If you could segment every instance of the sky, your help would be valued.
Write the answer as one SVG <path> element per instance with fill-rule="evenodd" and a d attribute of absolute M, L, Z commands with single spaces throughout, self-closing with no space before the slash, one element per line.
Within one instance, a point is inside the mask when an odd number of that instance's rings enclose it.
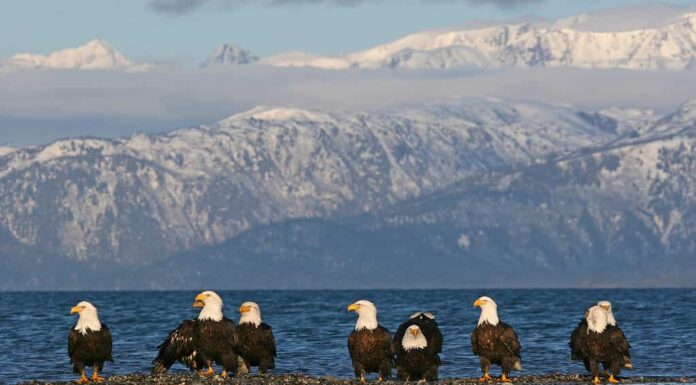
<path fill-rule="evenodd" d="M 608 27 L 624 28 L 642 17 L 641 25 L 657 18 L 658 8 L 696 9 L 696 0 L 674 0 L 659 6 L 626 0 L 187 0 L 1 0 L 0 13 L 0 60 L 19 52 L 47 53 L 59 49 L 78 46 L 94 38 L 105 40 L 133 61 L 161 64 L 155 70 L 139 73 L 46 70 L 0 71 L 0 147 L 19 147 L 46 144 L 55 139 L 78 136 L 115 137 L 139 132 L 154 133 L 211 123 L 259 105 L 359 111 L 389 108 L 402 104 L 447 101 L 457 98 L 518 98 L 598 110 L 611 106 L 654 109 L 667 114 L 688 99 L 696 99 L 696 71 L 629 71 L 561 69 L 487 71 L 461 70 L 424 73 L 397 73 L 386 70 L 370 71 L 331 71 L 243 66 L 202 71 L 196 68 L 213 48 L 223 43 L 236 43 L 262 57 L 290 51 L 332 54 L 361 50 L 419 31 L 514 20 L 555 20 L 585 12 L 613 9 Z"/>
<path fill-rule="evenodd" d="M 287 51 L 301 51 L 325 54 L 335 54 L 363 49 L 401 37 L 407 34 L 430 29 L 465 26 L 473 22 L 532 18 L 558 19 L 584 12 L 645 3 L 630 0 L 330 0 L 2 0 L 0 7 L 0 58 L 7 58 L 19 52 L 47 53 L 54 50 L 77 46 L 95 38 L 105 40 L 132 59 L 142 61 L 199 63 L 217 46 L 224 43 L 234 43 L 263 57 Z M 681 5 L 693 4 L 694 0 L 669 0 L 668 4 Z"/>

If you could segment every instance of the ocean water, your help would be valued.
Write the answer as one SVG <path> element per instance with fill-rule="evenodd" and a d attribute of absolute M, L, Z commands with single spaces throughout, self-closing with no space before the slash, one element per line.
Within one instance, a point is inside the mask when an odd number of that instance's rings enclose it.
<path fill-rule="evenodd" d="M 260 303 L 264 321 L 273 327 L 278 349 L 276 373 L 295 372 L 351 378 L 352 373 L 347 347 L 347 337 L 354 325 L 356 315 L 346 311 L 347 304 L 359 299 L 369 299 L 377 304 L 380 323 L 392 332 L 416 310 L 434 311 L 445 338 L 440 377 L 470 377 L 480 375 L 478 360 L 471 352 L 470 334 L 477 322 L 479 310 L 473 307 L 474 300 L 481 295 L 489 295 L 497 301 L 500 319 L 514 326 L 522 343 L 523 374 L 566 373 L 584 373 L 583 364 L 569 360 L 568 338 L 586 308 L 605 298 L 613 303 L 616 318 L 632 344 L 632 354 L 635 370 L 627 371 L 623 375 L 680 376 L 696 376 L 696 289 L 614 290 L 450 290 L 296 291 L 219 291 L 225 302 L 224 310 L 227 316 L 238 320 L 237 306 L 248 299 Z M 67 354 L 67 336 L 77 317 L 69 314 L 70 308 L 81 300 L 89 300 L 98 307 L 101 320 L 111 328 L 114 340 L 113 352 L 114 362 L 106 364 L 104 375 L 148 372 L 158 344 L 184 319 L 195 317 L 197 313 L 191 306 L 196 292 L 171 291 L 165 292 L 26 292 L 0 293 L 0 383 L 12 384 L 26 380 L 68 380 L 74 378 Z M 186 369 L 177 365 L 172 370 L 181 371 Z"/>

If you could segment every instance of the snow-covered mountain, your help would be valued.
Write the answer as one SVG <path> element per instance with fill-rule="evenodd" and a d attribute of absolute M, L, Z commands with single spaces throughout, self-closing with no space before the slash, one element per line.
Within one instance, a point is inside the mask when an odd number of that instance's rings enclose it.
<path fill-rule="evenodd" d="M 146 253 L 152 261 L 195 246 L 218 243 L 259 225 L 294 218 L 321 217 L 365 212 L 429 193 L 473 175 L 533 163 L 552 155 L 572 154 L 577 149 L 616 138 L 613 120 L 590 119 L 571 108 L 497 101 L 474 101 L 465 103 L 370 113 L 347 113 L 312 111 L 290 108 L 260 108 L 230 117 L 215 125 L 182 130 L 163 135 L 139 135 L 112 140 L 90 138 L 61 140 L 46 146 L 15 151 L 0 158 L 0 223 L 20 242 L 82 260 L 106 259 L 141 264 Z"/>
<path fill-rule="evenodd" d="M 63 49 L 51 53 L 47 55 L 27 53 L 16 54 L 9 59 L 6 64 L 10 66 L 25 68 L 68 69 L 91 70 L 111 70 L 115 69 L 128 70 L 143 70 L 149 67 L 147 64 L 137 63 L 129 60 L 117 50 L 104 41 L 94 39 L 79 47 Z"/>
<path fill-rule="evenodd" d="M 363 51 L 332 57 L 295 53 L 283 54 L 265 59 L 263 63 L 279 66 L 312 67 L 330 69 L 361 68 L 410 68 L 414 69 L 447 68 L 466 66 L 493 68 L 509 66 L 520 67 L 561 67 L 641 69 L 645 70 L 664 69 L 678 70 L 692 68 L 696 63 L 696 13 L 685 13 L 659 27 L 619 31 L 587 31 L 582 19 L 562 21 L 556 24 L 526 23 L 462 30 L 428 31 L 407 36 L 401 39 Z"/>
<path fill-rule="evenodd" d="M 258 57 L 251 52 L 231 44 L 224 44 L 214 49 L 203 63 L 201 63 L 200 67 L 207 67 L 221 65 L 238 65 L 249 64 L 259 61 Z"/>
<path fill-rule="evenodd" d="M 504 269 L 529 272 L 518 277 L 537 277 L 552 285 L 583 284 L 620 285 L 639 279 L 647 285 L 687 281 L 696 271 L 692 256 L 696 249 L 696 178 L 696 102 L 687 102 L 673 113 L 661 116 L 651 111 L 612 108 L 600 111 L 585 111 L 563 106 L 500 100 L 461 101 L 362 113 L 259 107 L 216 123 L 157 135 L 138 135 L 110 140 L 91 138 L 64 139 L 45 146 L 21 149 L 0 156 L 0 263 L 11 287 L 27 282 L 52 282 L 59 287 L 85 288 L 55 267 L 65 263 L 70 268 L 128 272 L 90 281 L 96 287 L 189 287 L 205 284 L 226 287 L 302 285 L 317 287 L 386 284 L 400 286 L 404 275 L 418 277 L 420 284 L 455 285 L 465 278 L 471 284 L 525 285 L 511 275 L 493 274 Z M 36 263 L 51 267 L 56 276 L 37 275 Z M 596 268 L 608 262 L 625 268 L 608 271 Z M 252 282 L 244 272 L 256 271 Z"/>

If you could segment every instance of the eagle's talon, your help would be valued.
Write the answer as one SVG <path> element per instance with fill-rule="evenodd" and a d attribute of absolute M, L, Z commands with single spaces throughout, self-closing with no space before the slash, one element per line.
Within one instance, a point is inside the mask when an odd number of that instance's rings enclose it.
<path fill-rule="evenodd" d="M 209 377 L 214 375 L 215 374 L 213 369 L 212 367 L 208 367 L 210 368 L 206 371 L 199 371 L 198 374 L 203 377 Z"/>
<path fill-rule="evenodd" d="M 478 380 L 481 382 L 486 382 L 491 380 L 491 376 L 487 373 L 486 373 Z"/>
<path fill-rule="evenodd" d="M 600 381 L 599 377 L 594 377 L 593 384 L 595 384 L 596 385 L 601 383 L 601 379 Z"/>
<path fill-rule="evenodd" d="M 504 383 L 509 383 L 513 382 L 513 379 L 507 377 L 505 373 L 503 373 L 501 377 L 500 381 Z"/>
<path fill-rule="evenodd" d="M 620 383 L 620 381 L 616 379 L 613 375 L 614 374 L 611 374 L 608 380 L 611 383 L 617 384 L 615 383 Z"/>

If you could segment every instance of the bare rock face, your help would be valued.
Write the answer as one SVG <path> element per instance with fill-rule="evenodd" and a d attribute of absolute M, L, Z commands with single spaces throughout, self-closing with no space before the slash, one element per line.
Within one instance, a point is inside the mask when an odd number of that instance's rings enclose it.
<path fill-rule="evenodd" d="M 222 65 L 242 65 L 249 64 L 259 61 L 258 57 L 249 51 L 241 48 L 235 45 L 227 44 L 223 44 L 211 52 L 207 59 L 199 66 L 204 67 L 208 67 Z"/>
<path fill-rule="evenodd" d="M 207 284 L 223 288 L 249 285 L 243 271 L 254 271 L 257 287 L 349 287 L 389 282 L 389 286 L 469 283 L 525 286 L 514 278 L 542 279 L 550 285 L 573 283 L 619 285 L 639 280 L 647 286 L 687 280 L 696 270 L 693 259 L 696 197 L 694 124 L 696 103 L 687 103 L 674 113 L 663 116 L 633 110 L 581 111 L 566 107 L 488 100 L 366 113 L 347 113 L 289 108 L 259 108 L 233 116 L 218 123 L 159 135 L 139 135 L 111 140 L 87 138 L 61 140 L 46 146 L 16 150 L 0 156 L 0 235 L 7 240 L 0 252 L 4 265 L 23 272 L 18 255 L 33 261 L 70 261 L 72 268 L 96 266 L 121 272 L 117 287 L 185 288 Z M 73 287 L 71 283 L 36 275 L 29 278 L 35 288 L 46 282 Z M 512 277 L 492 273 L 511 266 L 526 273 Z M 619 271 L 595 269 L 606 262 L 625 267 Z M 94 284 L 104 289 L 117 286 L 107 278 Z M 410 272 L 420 281 L 402 281 L 401 276 Z"/>

